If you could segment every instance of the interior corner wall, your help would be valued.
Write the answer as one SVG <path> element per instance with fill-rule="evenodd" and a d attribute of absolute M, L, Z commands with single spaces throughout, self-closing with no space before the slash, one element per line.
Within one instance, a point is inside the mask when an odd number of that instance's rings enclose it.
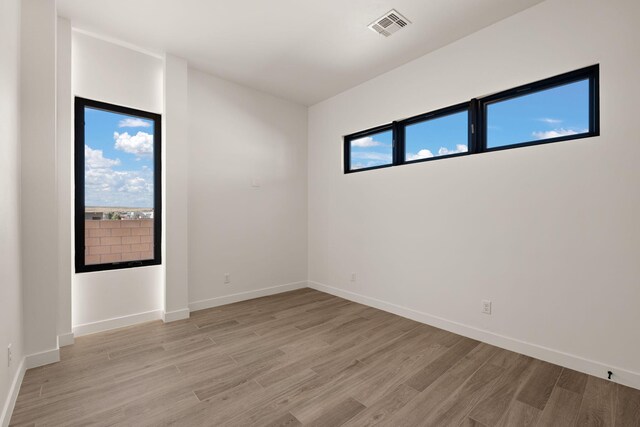
<path fill-rule="evenodd" d="M 307 268 L 307 156 L 306 149 L 307 127 L 307 108 L 215 77 L 190 68 L 188 72 L 189 153 L 188 198 L 189 294 L 191 310 L 195 310 L 275 292 L 306 286 Z M 224 284 L 224 273 L 230 274 L 230 283 Z"/>
<path fill-rule="evenodd" d="M 188 61 L 167 53 L 164 60 L 164 78 L 163 157 L 165 188 L 164 207 L 165 227 L 163 233 L 163 257 L 166 268 L 164 294 L 164 321 L 170 321 L 188 317 L 189 313 L 188 284 L 189 280 L 188 267 L 188 147 L 189 143 L 188 128 Z"/>
<path fill-rule="evenodd" d="M 1 0 L 0 5 L 0 51 L 4 57 L 0 64 L 0 131 L 0 206 L 0 271 L 2 275 L 2 283 L 0 287 L 0 348 L 4 351 L 11 344 L 13 353 L 13 362 L 9 367 L 4 353 L 0 358 L 0 425 L 8 424 L 17 382 L 20 374 L 19 370 L 23 356 L 23 336 L 21 272 L 20 215 L 20 131 L 19 127 L 20 95 L 20 53 L 19 49 L 20 29 L 20 0 Z"/>
<path fill-rule="evenodd" d="M 72 33 L 70 20 L 59 17 L 57 23 L 57 42 L 56 46 L 57 68 L 57 82 L 56 93 L 57 115 L 56 119 L 57 133 L 57 180 L 58 202 L 58 242 L 59 246 L 58 255 L 58 318 L 57 331 L 60 346 L 72 343 L 72 286 L 73 220 L 72 199 L 74 185 L 73 181 L 72 116 L 73 105 L 72 101 L 71 76 L 71 41 Z"/>
<path fill-rule="evenodd" d="M 24 0 L 21 4 L 21 36 L 20 40 L 21 64 L 20 148 L 21 152 L 21 229 L 24 353 L 34 357 L 29 365 L 50 363 L 58 360 L 57 328 L 58 260 L 56 149 L 56 30 L 57 16 L 54 1 Z"/>
<path fill-rule="evenodd" d="M 73 95 L 157 113 L 163 113 L 163 64 L 161 59 L 96 38 L 73 30 L 72 37 L 72 87 Z M 160 317 L 163 303 L 164 269 L 162 265 L 119 270 L 74 274 L 72 289 L 72 317 L 74 330 L 82 334 Z"/>
<path fill-rule="evenodd" d="M 616 381 L 640 387 L 640 341 L 638 337 L 640 289 L 639 281 L 640 217 L 640 175 L 636 101 L 640 96 L 637 73 L 640 66 L 638 51 L 640 4 L 633 1 L 549 0 L 316 105 L 309 111 L 309 275 L 313 286 L 421 319 L 440 326 L 601 376 L 611 367 Z M 342 136 L 354 132 L 451 105 L 597 63 L 600 64 L 601 136 L 597 137 L 343 175 L 342 167 Z M 492 316 L 481 313 L 481 299 L 493 300 Z M 351 272 L 357 272 L 357 282 L 350 282 Z"/>

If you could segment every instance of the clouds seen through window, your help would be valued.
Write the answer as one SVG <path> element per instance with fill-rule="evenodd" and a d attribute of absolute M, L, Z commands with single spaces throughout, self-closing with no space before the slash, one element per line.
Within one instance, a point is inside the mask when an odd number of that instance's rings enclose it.
<path fill-rule="evenodd" d="M 85 108 L 85 206 L 138 207 L 153 207 L 153 140 L 152 121 L 129 117 L 121 114 L 89 108 Z M 116 130 L 123 127 L 130 128 L 131 132 L 120 132 Z"/>

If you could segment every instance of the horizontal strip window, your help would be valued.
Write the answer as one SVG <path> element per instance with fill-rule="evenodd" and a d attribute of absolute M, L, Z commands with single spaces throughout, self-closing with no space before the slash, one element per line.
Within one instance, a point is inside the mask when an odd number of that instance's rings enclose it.
<path fill-rule="evenodd" d="M 410 118 L 344 137 L 344 172 L 347 173 L 444 158 L 454 157 L 519 147 L 590 137 L 599 135 L 599 65 L 589 67 L 511 89 L 485 97 Z"/>
<path fill-rule="evenodd" d="M 481 148 L 488 151 L 589 137 L 599 135 L 598 118 L 598 65 L 502 92 L 479 100 L 480 117 L 483 126 L 480 138 Z"/>

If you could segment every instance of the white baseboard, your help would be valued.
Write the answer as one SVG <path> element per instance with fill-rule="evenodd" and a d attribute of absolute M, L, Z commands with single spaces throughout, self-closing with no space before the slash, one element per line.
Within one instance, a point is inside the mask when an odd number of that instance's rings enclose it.
<path fill-rule="evenodd" d="M 62 347 L 72 345 L 74 344 L 74 334 L 75 333 L 71 332 L 70 333 L 66 333 L 64 334 L 58 335 L 58 347 Z"/>
<path fill-rule="evenodd" d="M 196 311 L 242 301 L 256 298 L 280 293 L 305 288 L 309 283 L 305 281 L 301 281 L 282 285 L 265 288 L 218 297 L 210 299 L 202 300 L 189 303 L 189 307 L 191 311 Z"/>
<path fill-rule="evenodd" d="M 163 321 L 166 323 L 180 320 L 187 319 L 190 317 L 190 312 L 189 308 L 183 308 L 185 309 L 176 310 L 168 312 L 163 312 Z"/>
<path fill-rule="evenodd" d="M 73 332 L 75 336 L 81 336 L 90 334 L 133 325 L 149 321 L 162 319 L 167 322 L 188 318 L 190 312 L 255 298 L 284 292 L 307 287 L 307 281 L 301 281 L 287 284 L 245 292 L 189 303 L 189 308 L 179 310 L 165 313 L 161 310 L 157 310 L 125 316 L 79 325 L 73 326 Z"/>
<path fill-rule="evenodd" d="M 3 405 L 2 411 L 0 414 L 0 427 L 6 427 L 9 425 L 12 414 L 26 370 L 26 361 L 23 357 L 16 372 L 7 397 Z"/>
<path fill-rule="evenodd" d="M 330 286 L 310 280 L 308 287 L 359 303 L 383 310 L 404 317 L 499 347 L 601 378 L 606 378 L 610 369 L 614 374 L 611 381 L 635 388 L 640 390 L 640 373 L 631 371 L 542 346 L 449 320 L 388 302 Z"/>
<path fill-rule="evenodd" d="M 33 354 L 25 356 L 25 367 L 27 370 L 30 369 L 50 364 L 55 363 L 60 361 L 60 353 L 59 348 L 56 348 Z"/>
<path fill-rule="evenodd" d="M 162 319 L 163 310 L 155 310 L 151 311 L 140 313 L 114 318 L 107 319 L 100 321 L 73 326 L 73 331 L 75 336 L 81 336 L 129 326 L 144 322 Z"/>

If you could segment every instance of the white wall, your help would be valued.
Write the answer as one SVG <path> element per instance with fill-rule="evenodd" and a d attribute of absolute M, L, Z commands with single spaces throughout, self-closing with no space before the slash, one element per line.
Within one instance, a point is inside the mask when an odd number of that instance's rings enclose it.
<path fill-rule="evenodd" d="M 162 284 L 164 280 L 163 269 L 158 266 L 149 266 L 129 269 L 88 273 L 76 274 L 73 285 L 73 314 L 74 330 L 77 335 L 81 335 L 107 329 L 159 318 L 162 307 Z M 118 322 L 113 319 L 125 318 L 129 316 L 135 316 L 129 320 L 122 319 Z M 101 325 L 91 325 L 99 322 Z"/>
<path fill-rule="evenodd" d="M 57 180 L 58 202 L 58 303 L 58 319 L 57 332 L 61 346 L 73 343 L 72 321 L 72 307 L 73 245 L 73 207 L 71 202 L 73 195 L 73 147 L 72 136 L 73 110 L 71 72 L 71 43 L 72 33 L 70 21 L 63 18 L 58 18 L 57 25 L 56 53 L 57 59 L 56 117 L 57 133 Z"/>
<path fill-rule="evenodd" d="M 640 3 L 627 0 L 550 0 L 310 108 L 309 123 L 309 278 L 316 287 L 398 311 L 456 331 L 603 376 L 613 366 L 616 380 L 640 387 L 639 301 L 640 193 L 637 188 L 640 177 L 636 101 L 640 96 L 640 87 L 637 83 Z M 597 63 L 601 63 L 601 137 L 423 163 L 346 175 L 342 174 L 341 136 L 350 133 Z M 493 300 L 493 316 L 480 314 L 480 299 Z M 358 273 L 358 281 L 350 283 L 350 272 Z"/>
<path fill-rule="evenodd" d="M 162 114 L 163 108 L 162 84 L 163 63 L 161 59 L 111 43 L 74 31 L 72 35 L 72 90 L 74 95 Z M 92 327 L 86 325 L 121 317 L 123 322 L 144 320 L 159 317 L 163 305 L 164 266 L 151 266 L 141 268 L 74 274 L 72 301 L 73 308 L 72 318 L 75 331 L 80 334 L 101 329 L 100 325 Z M 72 203 L 71 199 L 60 203 Z M 126 316 L 138 316 L 128 320 Z M 110 328 L 116 324 L 110 323 Z"/>
<path fill-rule="evenodd" d="M 19 45 L 20 23 L 20 4 L 18 0 L 0 0 L 0 50 L 4 58 L 0 62 L 0 183 L 0 254 L 0 270 L 2 277 L 0 288 L 0 350 L 4 353 L 0 358 L 0 425 L 8 424 L 10 397 L 10 390 L 14 381 L 19 374 L 18 368 L 23 357 L 22 334 L 22 312 L 20 222 L 20 195 L 19 94 Z M 12 367 L 8 367 L 6 357 L 6 347 L 12 343 L 13 355 Z"/>
<path fill-rule="evenodd" d="M 118 45 L 74 30 L 72 38 L 72 82 L 74 95 L 130 107 L 157 113 L 162 113 L 163 107 L 163 64 L 160 58 Z"/>
<path fill-rule="evenodd" d="M 282 290 L 306 285 L 307 229 L 306 141 L 307 131 L 307 108 L 189 69 L 188 109 L 189 113 L 188 239 L 189 249 L 189 296 L 193 310 L 260 294 L 258 290 L 277 286 Z M 224 273 L 231 273 L 231 284 L 223 284 Z M 252 180 L 257 180 L 260 187 L 252 187 Z M 248 293 L 243 296 L 229 297 L 239 293 Z"/>
<path fill-rule="evenodd" d="M 186 60 L 167 54 L 164 61 L 164 112 L 163 123 L 164 133 L 163 156 L 165 168 L 164 178 L 166 191 L 163 200 L 164 205 L 163 209 L 166 227 L 163 233 L 163 257 L 166 269 L 164 300 L 164 321 L 170 321 L 188 317 L 189 313 L 188 302 L 188 184 L 188 65 Z"/>
<path fill-rule="evenodd" d="M 85 97 L 152 111 L 164 113 L 165 218 L 165 261 L 162 266 L 104 272 L 75 274 L 73 286 L 73 322 L 76 335 L 157 317 L 162 310 L 168 313 L 167 321 L 187 316 L 188 308 L 196 309 L 306 285 L 306 207 L 306 164 L 307 108 L 188 69 L 185 61 L 167 54 L 164 63 L 159 59 L 77 32 L 72 33 L 73 94 Z M 232 284 L 223 284 L 223 273 L 231 273 Z M 260 188 L 251 187 L 252 180 L 258 180 Z"/>
<path fill-rule="evenodd" d="M 21 2 L 21 107 L 20 111 L 21 133 L 20 145 L 21 153 L 21 230 L 23 310 L 24 334 L 24 353 L 33 357 L 31 364 L 51 363 L 58 360 L 57 328 L 58 266 L 58 225 L 56 171 L 56 31 L 57 14 L 54 1 L 25 0 Z"/>

